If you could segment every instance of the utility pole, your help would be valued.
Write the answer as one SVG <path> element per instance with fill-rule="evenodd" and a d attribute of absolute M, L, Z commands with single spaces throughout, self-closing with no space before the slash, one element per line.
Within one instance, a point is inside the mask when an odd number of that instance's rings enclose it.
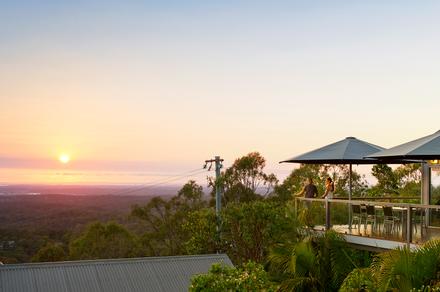
<path fill-rule="evenodd" d="M 221 175 L 222 162 L 225 161 L 219 157 L 221 156 L 215 156 L 215 159 L 205 160 L 205 163 L 204 168 L 206 168 L 208 164 L 210 164 L 208 170 L 211 170 L 212 166 L 212 163 L 215 163 L 215 168 L 216 178 L 215 182 L 216 198 L 216 213 L 217 217 L 219 217 L 221 208 L 221 205 L 222 187 L 219 180 Z"/>
<path fill-rule="evenodd" d="M 213 162 L 215 165 L 215 169 L 216 177 L 215 181 L 216 201 L 216 208 L 217 226 L 217 230 L 220 236 L 220 222 L 221 224 L 220 216 L 221 206 L 222 190 L 223 192 L 222 186 L 220 183 L 220 178 L 221 174 L 222 162 L 225 161 L 219 157 L 221 156 L 215 156 L 215 159 L 205 160 L 205 163 L 204 168 L 206 168 L 208 164 L 210 164 L 208 170 L 211 170 L 212 164 Z"/>

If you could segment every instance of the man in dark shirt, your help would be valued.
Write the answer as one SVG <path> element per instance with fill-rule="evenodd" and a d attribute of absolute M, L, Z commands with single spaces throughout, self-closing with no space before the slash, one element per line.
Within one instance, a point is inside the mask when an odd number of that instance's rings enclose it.
<path fill-rule="evenodd" d="M 305 198 L 313 198 L 317 197 L 318 193 L 317 187 L 313 184 L 313 182 L 312 178 L 308 178 L 308 184 L 305 185 L 301 191 L 295 196 L 300 196 L 304 195 Z"/>

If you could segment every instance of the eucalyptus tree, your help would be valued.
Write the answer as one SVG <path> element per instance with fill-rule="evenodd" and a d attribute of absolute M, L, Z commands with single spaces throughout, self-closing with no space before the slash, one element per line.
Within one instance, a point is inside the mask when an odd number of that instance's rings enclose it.
<path fill-rule="evenodd" d="M 294 216 L 293 207 L 288 205 L 266 200 L 257 201 L 242 203 L 231 203 L 224 208 L 221 213 L 222 222 L 221 231 L 221 236 L 219 237 L 216 231 L 215 224 L 215 213 L 213 209 L 204 209 L 192 213 L 184 226 L 189 234 L 192 234 L 186 244 L 187 251 L 190 253 L 209 253 L 221 251 L 227 253 L 228 255 L 235 264 L 242 264 L 248 261 L 253 261 L 259 263 L 264 263 L 271 247 L 278 242 L 287 238 L 291 239 L 298 236 L 300 227 Z"/>
<path fill-rule="evenodd" d="M 223 191 L 222 203 L 226 205 L 231 202 L 247 202 L 264 198 L 272 194 L 278 180 L 273 173 L 266 173 L 264 169 L 266 165 L 266 159 L 257 152 L 252 152 L 235 160 L 233 164 L 228 168 L 221 172 L 221 176 L 217 180 L 211 177 L 208 181 L 213 190 L 212 195 L 214 198 L 215 191 L 215 187 L 221 187 Z"/>
<path fill-rule="evenodd" d="M 121 225 L 113 222 L 106 223 L 96 222 L 89 225 L 81 235 L 70 242 L 69 249 L 69 257 L 73 260 L 95 259 L 116 258 L 120 258 L 135 257 L 140 255 L 140 247 L 136 237 Z"/>
<path fill-rule="evenodd" d="M 131 215 L 143 221 L 147 227 L 141 238 L 141 242 L 145 250 L 146 255 L 162 256 L 184 254 L 186 253 L 185 243 L 189 239 L 190 235 L 183 227 L 188 220 L 190 213 L 204 208 L 207 204 L 203 197 L 204 195 L 202 187 L 195 183 L 195 181 L 189 181 L 179 190 L 178 194 L 170 199 L 166 199 L 161 197 L 154 197 L 146 206 L 134 206 L 132 210 Z"/>
<path fill-rule="evenodd" d="M 32 257 L 32 262 L 53 262 L 66 260 L 68 257 L 67 253 L 66 253 L 65 249 L 61 243 L 49 242 L 46 245 L 39 249 L 37 253 Z"/>

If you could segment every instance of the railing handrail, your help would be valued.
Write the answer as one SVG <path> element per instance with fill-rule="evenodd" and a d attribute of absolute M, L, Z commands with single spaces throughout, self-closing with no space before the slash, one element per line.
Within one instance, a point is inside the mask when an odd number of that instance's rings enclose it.
<path fill-rule="evenodd" d="M 420 196 L 416 196 L 412 197 L 400 196 L 402 197 L 352 197 L 352 200 L 374 200 L 399 200 L 416 199 L 420 199 Z M 348 197 L 336 197 L 333 199 L 342 200 L 348 200 Z"/>
<path fill-rule="evenodd" d="M 313 198 L 295 197 L 295 200 L 312 201 L 323 202 L 327 202 L 325 201 L 331 202 L 347 204 L 356 204 L 373 205 L 397 207 L 410 208 L 418 208 L 433 209 L 440 210 L 440 205 L 419 204 L 409 203 L 394 203 L 384 202 L 362 201 L 356 200 L 334 199 L 323 199 Z"/>

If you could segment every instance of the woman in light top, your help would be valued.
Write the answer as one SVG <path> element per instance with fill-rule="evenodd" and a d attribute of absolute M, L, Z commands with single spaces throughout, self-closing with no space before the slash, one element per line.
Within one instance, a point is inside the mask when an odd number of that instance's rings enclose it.
<path fill-rule="evenodd" d="M 333 199 L 334 185 L 334 183 L 330 177 L 329 176 L 326 180 L 326 184 L 325 191 L 322 197 L 322 198 Z"/>

